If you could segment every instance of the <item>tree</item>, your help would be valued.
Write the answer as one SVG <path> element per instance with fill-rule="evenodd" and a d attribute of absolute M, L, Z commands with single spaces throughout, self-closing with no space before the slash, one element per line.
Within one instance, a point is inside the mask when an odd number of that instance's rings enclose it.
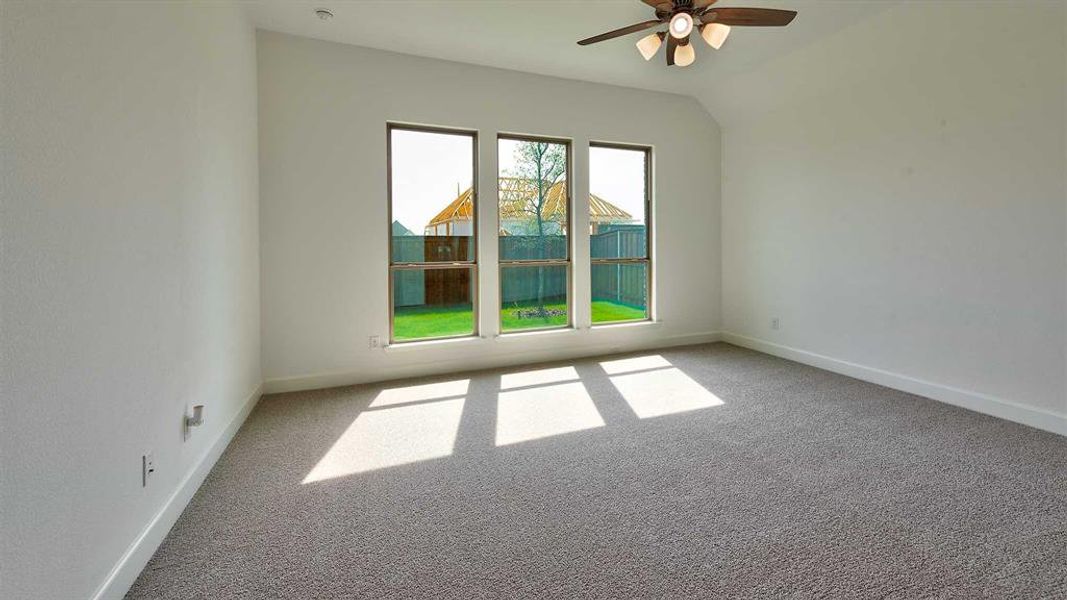
<path fill-rule="evenodd" d="M 559 235 L 562 231 L 562 223 L 558 222 L 556 214 L 546 214 L 546 207 L 551 189 L 565 177 L 567 156 L 564 144 L 535 141 L 525 141 L 518 144 L 514 154 L 516 167 L 508 174 L 529 183 L 534 192 L 526 197 L 519 210 L 529 216 L 532 222 L 536 224 L 534 230 L 536 237 L 535 246 L 537 258 L 549 258 L 550 235 Z M 544 304 L 545 271 L 543 266 L 538 266 L 537 310 L 543 316 L 547 316 Z M 549 225 L 553 225 L 551 232 L 545 228 Z"/>

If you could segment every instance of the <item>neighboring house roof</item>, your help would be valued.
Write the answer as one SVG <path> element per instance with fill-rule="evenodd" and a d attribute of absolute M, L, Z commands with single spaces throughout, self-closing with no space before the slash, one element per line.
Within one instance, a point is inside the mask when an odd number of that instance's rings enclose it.
<path fill-rule="evenodd" d="M 536 197 L 537 189 L 535 180 L 509 177 L 503 177 L 497 180 L 501 203 L 501 219 L 521 219 L 530 216 L 525 210 Z M 458 220 L 470 220 L 473 213 L 472 191 L 469 187 L 432 219 L 427 227 Z M 594 194 L 590 194 L 590 222 L 615 222 L 632 220 L 632 215 Z M 564 220 L 567 194 L 565 182 L 557 182 L 548 189 L 542 212 L 543 217 L 547 220 Z"/>
<path fill-rule="evenodd" d="M 590 193 L 590 216 L 591 222 L 614 221 L 632 220 L 632 215 L 625 211 L 594 194 Z"/>
<path fill-rule="evenodd" d="M 445 223 L 458 220 L 471 220 L 473 212 L 472 193 L 472 188 L 468 188 L 433 218 L 426 227 L 431 227 L 441 223 Z"/>
<path fill-rule="evenodd" d="M 412 231 L 407 228 L 397 220 L 394 220 L 392 224 L 392 236 L 413 236 L 415 235 Z"/>

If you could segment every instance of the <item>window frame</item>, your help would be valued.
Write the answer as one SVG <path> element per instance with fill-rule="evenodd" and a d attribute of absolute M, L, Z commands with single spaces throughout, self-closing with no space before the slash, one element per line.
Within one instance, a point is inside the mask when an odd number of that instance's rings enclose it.
<path fill-rule="evenodd" d="M 389 312 L 388 319 L 389 345 L 404 344 L 479 337 L 480 308 L 479 267 L 478 263 L 479 247 L 479 190 L 479 148 L 478 131 L 471 129 L 386 121 L 386 154 L 387 210 L 386 228 L 388 249 L 387 256 L 388 283 L 387 288 Z M 392 224 L 393 220 L 393 173 L 392 134 L 394 130 L 399 130 L 470 137 L 472 152 L 472 181 L 471 185 L 472 215 L 472 236 L 471 257 L 469 261 L 433 262 L 409 262 L 397 263 L 393 261 L 394 250 Z M 465 268 L 469 271 L 471 283 L 472 332 L 468 334 L 430 337 L 402 340 L 395 340 L 395 272 L 412 270 L 419 271 L 442 269 L 456 269 Z"/>
<path fill-rule="evenodd" d="M 573 263 L 575 239 L 573 225 L 573 160 L 573 140 L 566 138 L 524 134 L 498 132 L 496 145 L 497 161 L 497 198 L 496 202 L 497 226 L 496 241 L 498 253 L 497 261 L 498 287 L 497 323 L 499 335 L 506 336 L 534 332 L 566 330 L 575 328 L 574 307 L 574 274 Z M 516 259 L 506 260 L 499 255 L 500 225 L 500 142 L 503 140 L 551 143 L 564 145 L 566 155 L 565 187 L 567 192 L 565 201 L 567 213 L 566 224 L 567 236 L 566 245 L 567 255 L 565 259 Z M 567 323 L 555 326 L 534 327 L 505 331 L 503 323 L 504 297 L 504 269 L 508 267 L 534 267 L 538 266 L 553 267 L 565 266 L 566 287 Z"/>
<path fill-rule="evenodd" d="M 646 272 L 646 287 L 647 293 L 645 319 L 618 320 L 594 322 L 590 313 L 590 328 L 623 324 L 645 323 L 654 321 L 653 262 L 653 189 L 653 170 L 652 166 L 654 147 L 647 145 L 594 141 L 590 140 L 589 145 L 590 155 L 593 148 L 639 151 L 644 153 L 645 175 L 644 181 L 646 241 L 644 258 L 594 258 L 591 251 L 592 239 L 590 234 L 590 275 L 589 279 L 590 291 L 590 312 L 592 305 L 593 266 L 601 265 L 644 264 Z M 591 165 L 591 159 L 586 163 Z"/>

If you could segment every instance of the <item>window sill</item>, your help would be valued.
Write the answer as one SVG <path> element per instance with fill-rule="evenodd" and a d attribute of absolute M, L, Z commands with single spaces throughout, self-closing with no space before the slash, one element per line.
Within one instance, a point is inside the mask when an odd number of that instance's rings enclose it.
<path fill-rule="evenodd" d="M 473 336 L 425 340 L 406 342 L 396 342 L 383 346 L 383 350 L 389 353 L 440 348 L 475 346 L 486 342 L 491 339 L 506 342 L 528 340 L 534 338 L 563 336 L 576 334 L 585 329 L 592 331 L 605 331 L 635 329 L 657 328 L 662 326 L 662 322 L 653 320 L 643 320 L 645 321 L 609 323 L 599 324 L 584 328 L 571 327 L 502 333 L 492 337 L 484 336 Z"/>
<path fill-rule="evenodd" d="M 572 326 L 571 327 L 547 329 L 527 331 L 519 331 L 502 333 L 495 337 L 499 340 L 519 340 L 545 336 L 554 336 L 577 333 L 578 329 Z"/>
<path fill-rule="evenodd" d="M 661 321 L 648 319 L 648 320 L 629 322 L 617 322 L 598 324 L 594 324 L 589 328 L 594 331 L 619 329 L 638 328 L 658 327 L 662 325 Z"/>
<path fill-rule="evenodd" d="M 439 339 L 434 339 L 406 342 L 395 342 L 384 346 L 383 349 L 387 352 L 392 352 L 443 347 L 474 345 L 484 342 L 487 338 L 479 336 L 460 337 Z"/>

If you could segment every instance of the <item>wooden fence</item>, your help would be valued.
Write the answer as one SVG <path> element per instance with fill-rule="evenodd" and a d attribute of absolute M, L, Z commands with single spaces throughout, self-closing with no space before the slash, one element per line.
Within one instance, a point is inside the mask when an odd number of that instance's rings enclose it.
<path fill-rule="evenodd" d="M 392 238 L 393 248 L 393 262 L 398 263 L 429 262 L 458 262 L 470 260 L 474 253 L 473 238 L 469 236 L 396 236 Z"/>
<path fill-rule="evenodd" d="M 648 296 L 647 289 L 648 281 L 646 264 L 601 264 L 593 265 L 591 275 L 593 301 L 606 300 L 641 307 L 646 305 Z M 647 258 L 646 228 L 642 225 L 617 225 L 591 236 L 591 257 L 595 259 L 604 258 Z"/>
<path fill-rule="evenodd" d="M 568 237 L 559 235 L 545 236 L 522 236 L 515 235 L 499 237 L 499 257 L 500 261 L 513 260 L 526 260 L 549 259 L 563 260 L 567 259 Z"/>
<path fill-rule="evenodd" d="M 394 270 L 393 275 L 393 287 L 394 307 L 430 305 L 434 306 L 472 303 L 472 285 L 471 278 L 472 268 L 459 268 L 418 270 Z M 393 262 L 398 263 L 437 262 L 455 262 L 468 260 L 473 254 L 473 238 L 469 236 L 394 236 L 392 240 L 393 248 Z"/>
<path fill-rule="evenodd" d="M 592 258 L 646 258 L 647 249 L 645 227 L 641 225 L 622 225 L 615 228 L 592 235 L 590 239 Z"/>
<path fill-rule="evenodd" d="M 411 270 L 394 270 L 394 306 L 445 305 L 472 303 L 471 268 L 460 267 L 445 269 Z M 536 301 L 538 294 L 539 278 L 544 277 L 543 292 L 546 302 L 566 298 L 568 274 L 566 266 L 505 266 L 502 275 L 502 300 L 504 304 Z M 624 264 L 619 265 L 594 265 L 592 272 L 592 295 L 594 300 L 607 300 L 644 307 L 647 297 L 646 265 Z M 431 261 L 440 262 L 464 261 L 473 255 L 473 242 L 470 236 L 397 236 L 392 239 L 394 263 Z M 645 227 L 630 225 L 592 235 L 590 239 L 592 258 L 615 258 L 644 257 L 646 250 Z M 545 258 L 565 258 L 568 240 L 565 236 L 507 236 L 499 238 L 499 255 L 502 260 L 525 260 Z"/>
<path fill-rule="evenodd" d="M 645 307 L 647 300 L 647 277 L 645 264 L 623 263 L 621 264 L 597 264 L 592 266 L 591 276 L 592 282 L 592 301 L 610 301 L 638 307 Z"/>
<path fill-rule="evenodd" d="M 535 302 L 538 298 L 539 278 L 543 277 L 543 298 L 546 303 L 565 302 L 568 288 L 567 266 L 556 265 L 552 266 L 521 266 L 505 267 L 501 269 L 501 298 L 504 306 L 510 306 L 516 303 L 524 303 Z"/>

